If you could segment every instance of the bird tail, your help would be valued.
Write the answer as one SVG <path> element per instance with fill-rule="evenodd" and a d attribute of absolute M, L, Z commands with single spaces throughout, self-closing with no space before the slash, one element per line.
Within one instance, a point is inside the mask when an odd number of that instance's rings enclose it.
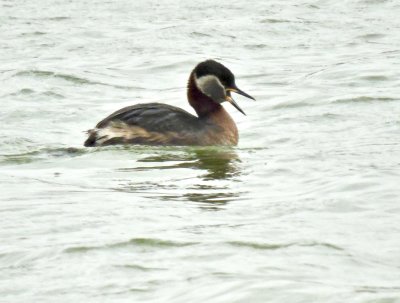
<path fill-rule="evenodd" d="M 97 131 L 94 129 L 92 129 L 87 131 L 87 132 L 89 135 L 89 136 L 85 142 L 84 141 L 84 146 L 87 147 L 94 147 L 96 144 L 97 135 Z"/>

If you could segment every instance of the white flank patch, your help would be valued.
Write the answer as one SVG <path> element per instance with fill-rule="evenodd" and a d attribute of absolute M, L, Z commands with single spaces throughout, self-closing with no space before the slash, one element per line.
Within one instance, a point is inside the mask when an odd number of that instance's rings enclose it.
<path fill-rule="evenodd" d="M 114 137 L 120 137 L 122 136 L 115 131 L 115 128 L 110 127 L 107 127 L 105 128 L 95 129 L 96 135 L 96 145 L 101 145 L 106 141 Z"/>
<path fill-rule="evenodd" d="M 121 141 L 127 141 L 132 140 L 136 138 L 140 138 L 148 140 L 150 142 L 164 142 L 168 136 L 171 138 L 178 138 L 178 134 L 172 132 L 164 133 L 150 132 L 139 126 L 134 126 L 128 125 L 122 122 L 114 122 L 104 128 L 95 129 L 96 135 L 96 146 L 102 145 L 107 141 L 113 138 L 121 138 Z"/>

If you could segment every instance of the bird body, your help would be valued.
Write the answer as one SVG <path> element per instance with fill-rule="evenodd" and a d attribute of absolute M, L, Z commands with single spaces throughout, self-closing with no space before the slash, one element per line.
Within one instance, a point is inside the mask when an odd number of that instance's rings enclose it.
<path fill-rule="evenodd" d="M 238 131 L 235 123 L 221 104 L 224 100 L 232 103 L 239 111 L 243 112 L 230 96 L 230 89 L 251 98 L 251 97 L 237 88 L 234 82 L 234 76 L 226 67 L 212 60 L 208 60 L 197 65 L 189 77 L 187 96 L 189 103 L 196 110 L 197 117 L 180 108 L 165 104 L 157 103 L 146 103 L 125 107 L 113 113 L 98 123 L 94 129 L 88 131 L 89 136 L 83 145 L 88 146 L 100 146 L 120 144 L 165 145 L 238 145 Z M 229 83 L 231 87 L 226 87 Z"/>

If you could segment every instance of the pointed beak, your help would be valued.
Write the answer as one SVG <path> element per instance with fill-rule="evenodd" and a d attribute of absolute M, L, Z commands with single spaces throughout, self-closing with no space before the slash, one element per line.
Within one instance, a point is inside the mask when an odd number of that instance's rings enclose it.
<path fill-rule="evenodd" d="M 234 107 L 244 115 L 246 115 L 245 113 L 239 106 L 232 97 L 228 96 L 226 96 L 225 100 L 232 104 Z"/>
<path fill-rule="evenodd" d="M 234 92 L 241 95 L 251 99 L 254 100 L 255 100 L 255 98 L 249 95 L 243 91 L 236 87 L 232 87 L 234 88 L 229 88 L 226 90 L 233 92 Z"/>

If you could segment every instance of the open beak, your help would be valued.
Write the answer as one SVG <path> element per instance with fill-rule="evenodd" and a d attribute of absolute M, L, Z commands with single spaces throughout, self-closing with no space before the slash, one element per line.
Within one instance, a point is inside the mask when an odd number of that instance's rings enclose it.
<path fill-rule="evenodd" d="M 228 96 L 226 96 L 225 100 L 232 104 L 235 108 L 243 114 L 246 115 L 245 113 L 239 106 L 232 97 Z"/>
<path fill-rule="evenodd" d="M 233 88 L 227 88 L 227 91 L 230 92 L 234 92 L 238 94 L 242 95 L 253 100 L 255 100 L 256 99 L 239 89 L 240 88 L 235 87 Z M 244 112 L 230 95 L 228 93 L 225 100 L 232 104 L 235 108 L 243 114 L 246 115 Z"/>
<path fill-rule="evenodd" d="M 234 92 L 241 95 L 251 99 L 254 100 L 255 100 L 255 98 L 249 95 L 243 91 L 236 87 L 232 87 L 234 88 L 229 88 L 226 90 L 233 92 Z"/>

